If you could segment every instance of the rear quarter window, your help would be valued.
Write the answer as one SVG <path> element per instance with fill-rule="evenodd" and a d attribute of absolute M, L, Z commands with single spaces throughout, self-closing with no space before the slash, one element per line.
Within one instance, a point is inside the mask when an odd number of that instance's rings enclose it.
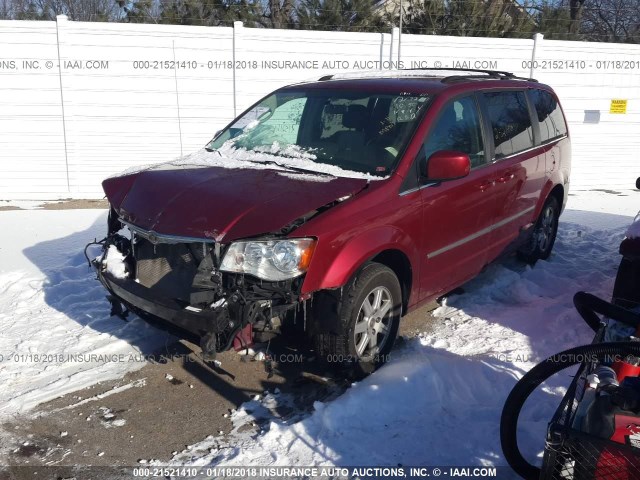
<path fill-rule="evenodd" d="M 567 127 L 559 104 L 555 97 L 550 92 L 535 89 L 528 92 L 535 108 L 536 114 L 539 124 L 541 140 L 542 143 L 561 137 L 567 134 Z"/>
<path fill-rule="evenodd" d="M 525 95 L 523 91 L 504 91 L 502 92 L 490 92 L 484 93 L 490 123 L 493 135 L 495 150 L 495 158 L 499 159 L 532 148 L 534 144 L 533 129 Z"/>

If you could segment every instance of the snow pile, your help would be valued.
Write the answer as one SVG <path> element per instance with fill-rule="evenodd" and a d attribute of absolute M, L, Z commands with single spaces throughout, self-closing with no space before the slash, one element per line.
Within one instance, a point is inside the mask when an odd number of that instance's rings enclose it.
<path fill-rule="evenodd" d="M 106 220 L 104 211 L 74 210 L 61 211 L 23 210 L 0 213 L 0 230 L 4 232 L 0 253 L 0 383 L 0 417 L 31 409 L 38 404 L 102 381 L 118 378 L 145 365 L 144 354 L 151 353 L 164 344 L 170 337 L 132 315 L 128 323 L 109 316 L 110 307 L 105 297 L 106 293 L 87 264 L 82 251 L 88 241 L 103 234 Z"/>
<path fill-rule="evenodd" d="M 116 278 L 120 279 L 124 279 L 128 277 L 128 273 L 126 269 L 125 257 L 114 245 L 110 245 L 106 253 L 106 257 L 103 261 L 104 264 L 106 264 L 106 271 L 111 275 Z"/>
<path fill-rule="evenodd" d="M 371 181 L 376 181 L 388 178 L 341 168 L 337 166 L 313 161 L 316 157 L 311 153 L 305 152 L 295 145 L 290 145 L 283 148 L 276 142 L 268 148 L 264 148 L 259 151 L 249 150 L 233 147 L 233 141 L 228 141 L 220 149 L 213 151 L 208 151 L 204 149 L 168 162 L 132 167 L 112 177 L 126 176 L 150 170 L 165 170 L 179 168 L 195 168 L 218 167 L 232 169 L 268 169 L 288 172 L 292 171 L 289 167 L 310 170 L 308 176 L 314 176 L 312 172 L 317 172 L 319 177 L 326 176 L 360 179 Z M 278 166 L 271 162 L 277 162 Z"/>

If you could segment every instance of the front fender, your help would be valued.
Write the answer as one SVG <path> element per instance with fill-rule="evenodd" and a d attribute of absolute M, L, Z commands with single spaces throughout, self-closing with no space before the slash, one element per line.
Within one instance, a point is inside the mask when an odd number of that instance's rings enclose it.
<path fill-rule="evenodd" d="M 417 272 L 415 259 L 417 254 L 417 248 L 410 235 L 394 226 L 387 225 L 373 228 L 369 230 L 352 234 L 348 239 L 336 238 L 329 240 L 319 239 L 317 248 L 302 287 L 302 293 L 309 293 L 320 290 L 339 288 L 345 286 L 359 268 L 366 262 L 385 250 L 399 250 L 407 256 L 412 266 L 413 285 L 417 284 Z"/>

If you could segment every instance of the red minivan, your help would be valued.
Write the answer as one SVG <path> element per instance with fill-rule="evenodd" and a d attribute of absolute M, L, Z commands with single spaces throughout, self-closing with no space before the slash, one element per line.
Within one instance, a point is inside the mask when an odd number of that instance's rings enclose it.
<path fill-rule="evenodd" d="M 133 313 L 198 337 L 206 359 L 235 345 L 262 339 L 289 327 L 311 342 L 317 358 L 338 365 L 355 365 L 368 371 L 387 360 L 403 314 L 466 283 L 497 257 L 514 251 L 527 262 L 548 258 L 554 244 L 559 216 L 568 196 L 571 148 L 565 117 L 551 87 L 503 71 L 386 71 L 374 76 L 334 75 L 281 88 L 256 103 L 225 128 L 203 150 L 176 160 L 129 171 L 102 183 L 111 206 L 102 254 L 93 261 L 99 279 L 110 293 L 113 314 Z"/>

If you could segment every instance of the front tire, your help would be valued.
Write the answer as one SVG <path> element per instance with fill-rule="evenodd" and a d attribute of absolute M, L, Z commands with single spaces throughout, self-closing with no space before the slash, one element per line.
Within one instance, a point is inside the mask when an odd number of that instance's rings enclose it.
<path fill-rule="evenodd" d="M 386 361 L 396 338 L 402 311 L 402 291 L 397 277 L 391 269 L 381 264 L 370 262 L 364 266 L 346 288 L 338 304 L 337 332 L 323 333 L 314 336 L 315 350 L 320 360 L 329 364 L 333 367 L 349 366 L 364 374 L 370 373 Z"/>
<path fill-rule="evenodd" d="M 545 260 L 549 258 L 556 239 L 560 212 L 560 207 L 556 197 L 550 196 L 546 201 L 536 222 L 530 239 L 518 252 L 518 257 L 522 260 L 530 264 L 534 264 L 538 260 Z"/>

